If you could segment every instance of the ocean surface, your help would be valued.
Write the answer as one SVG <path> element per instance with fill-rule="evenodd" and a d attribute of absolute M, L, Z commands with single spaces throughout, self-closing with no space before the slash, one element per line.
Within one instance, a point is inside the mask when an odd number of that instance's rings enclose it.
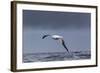
<path fill-rule="evenodd" d="M 42 62 L 55 61 L 59 61 L 72 60 L 80 60 L 87 59 L 91 59 L 91 52 L 89 51 L 77 51 L 73 52 L 69 52 L 71 53 L 63 52 L 59 52 L 45 53 L 27 53 L 23 54 L 23 61 L 24 63 L 37 62 Z"/>

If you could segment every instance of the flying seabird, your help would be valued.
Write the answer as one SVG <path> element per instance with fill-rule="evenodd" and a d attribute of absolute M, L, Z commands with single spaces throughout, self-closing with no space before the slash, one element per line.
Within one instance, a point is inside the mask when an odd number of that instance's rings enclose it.
<path fill-rule="evenodd" d="M 61 41 L 61 42 L 63 46 L 67 51 L 69 54 L 69 51 L 66 45 L 65 46 L 65 41 L 64 41 L 62 36 L 56 35 L 45 35 L 41 38 L 43 39 L 49 36 L 52 38 L 52 39 Z"/>

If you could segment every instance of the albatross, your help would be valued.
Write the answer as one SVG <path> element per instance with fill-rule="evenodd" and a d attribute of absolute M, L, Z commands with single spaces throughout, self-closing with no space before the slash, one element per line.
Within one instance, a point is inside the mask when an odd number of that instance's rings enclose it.
<path fill-rule="evenodd" d="M 64 48 L 65 48 L 68 53 L 69 53 L 69 51 L 66 45 L 65 44 L 65 40 L 64 42 L 63 36 L 55 35 L 45 35 L 41 38 L 43 39 L 49 36 L 53 39 L 55 40 L 59 40 L 62 44 Z"/>

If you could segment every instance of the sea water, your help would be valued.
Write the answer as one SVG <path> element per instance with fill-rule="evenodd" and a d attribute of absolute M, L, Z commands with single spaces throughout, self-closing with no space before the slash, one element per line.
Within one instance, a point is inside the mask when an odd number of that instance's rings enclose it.
<path fill-rule="evenodd" d="M 71 53 L 65 52 L 50 52 L 46 53 L 48 52 L 44 53 L 46 52 L 42 53 L 24 53 L 23 56 L 23 61 L 24 63 L 37 62 L 42 62 L 55 61 L 59 61 L 72 60 L 77 60 L 86 59 L 90 59 L 91 57 L 91 52 L 89 51 L 75 51 L 73 52 L 69 52 Z"/>

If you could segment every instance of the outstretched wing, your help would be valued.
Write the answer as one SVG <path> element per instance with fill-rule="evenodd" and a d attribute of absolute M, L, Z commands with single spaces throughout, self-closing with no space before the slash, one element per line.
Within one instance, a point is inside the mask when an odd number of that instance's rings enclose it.
<path fill-rule="evenodd" d="M 65 44 L 64 40 L 62 40 L 62 44 L 63 46 L 67 51 L 69 54 L 69 51 L 66 45 Z"/>
<path fill-rule="evenodd" d="M 41 38 L 43 39 L 51 35 L 45 35 Z"/>

